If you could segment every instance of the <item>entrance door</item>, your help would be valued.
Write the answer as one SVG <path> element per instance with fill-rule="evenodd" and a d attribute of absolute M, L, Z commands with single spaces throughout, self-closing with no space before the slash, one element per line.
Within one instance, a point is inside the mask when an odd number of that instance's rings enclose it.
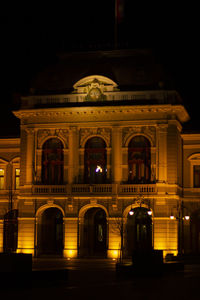
<path fill-rule="evenodd" d="M 54 255 L 57 254 L 62 255 L 63 247 L 63 218 L 62 214 L 60 210 L 56 208 L 49 208 L 44 211 L 42 215 L 41 222 L 39 238 L 38 244 L 39 248 L 39 253 L 42 254 L 50 254 Z"/>
<path fill-rule="evenodd" d="M 190 233 L 191 239 L 191 247 L 192 253 L 199 254 L 200 254 L 200 211 L 196 211 L 198 212 L 193 213 L 191 217 L 191 225 L 190 230 L 191 228 L 191 235 Z"/>
<path fill-rule="evenodd" d="M 152 220 L 150 215 L 148 215 L 148 209 L 147 209 L 143 207 L 138 207 L 133 210 L 133 215 L 128 215 L 127 226 L 127 235 L 126 246 L 128 254 L 128 255 L 132 255 L 134 251 L 137 251 L 146 252 L 152 249 Z"/>
<path fill-rule="evenodd" d="M 93 256 L 106 257 L 107 249 L 107 226 L 106 215 L 103 209 L 99 208 L 90 208 L 85 214 L 84 218 L 83 247 L 83 251 L 84 255 L 89 256 Z"/>

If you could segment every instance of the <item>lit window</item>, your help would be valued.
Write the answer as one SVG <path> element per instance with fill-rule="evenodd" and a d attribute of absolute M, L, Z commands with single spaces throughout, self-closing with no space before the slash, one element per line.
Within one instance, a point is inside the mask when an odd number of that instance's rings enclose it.
<path fill-rule="evenodd" d="M 19 189 L 20 181 L 20 169 L 15 169 L 15 189 Z"/>
<path fill-rule="evenodd" d="M 200 188 L 200 165 L 194 165 L 193 171 L 194 171 L 193 177 L 194 179 L 193 183 L 195 188 Z"/>
<path fill-rule="evenodd" d="M 0 190 L 4 189 L 4 169 L 0 169 Z"/>

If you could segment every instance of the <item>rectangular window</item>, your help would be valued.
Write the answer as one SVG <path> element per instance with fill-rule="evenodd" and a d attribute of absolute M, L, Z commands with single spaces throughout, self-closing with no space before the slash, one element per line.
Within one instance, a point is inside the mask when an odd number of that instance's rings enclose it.
<path fill-rule="evenodd" d="M 15 169 L 15 189 L 19 189 L 20 181 L 20 169 Z"/>
<path fill-rule="evenodd" d="M 4 169 L 0 169 L 0 190 L 3 190 L 4 188 Z"/>
<path fill-rule="evenodd" d="M 194 169 L 193 179 L 194 177 L 193 183 L 195 188 L 200 188 L 200 165 L 194 165 L 193 171 Z"/>

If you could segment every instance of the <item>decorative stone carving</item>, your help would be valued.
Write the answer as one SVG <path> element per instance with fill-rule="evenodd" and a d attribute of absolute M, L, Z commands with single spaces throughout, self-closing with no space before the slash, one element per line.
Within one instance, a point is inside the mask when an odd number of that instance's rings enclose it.
<path fill-rule="evenodd" d="M 123 128 L 122 135 L 123 147 L 127 146 L 127 142 L 131 137 L 132 136 L 138 134 L 143 134 L 148 137 L 152 141 L 153 145 L 154 146 L 155 146 L 156 136 L 156 128 L 153 126 L 135 126 L 133 127 L 127 127 Z"/>
<path fill-rule="evenodd" d="M 68 148 L 68 130 L 66 129 L 40 129 L 42 130 L 38 130 L 37 137 L 37 146 L 40 150 L 41 149 L 45 139 L 48 137 L 57 137 L 61 138 L 61 139 L 64 143 L 64 148 Z"/>
<path fill-rule="evenodd" d="M 86 140 L 91 136 L 91 137 L 96 135 L 101 136 L 105 140 L 108 147 L 110 147 L 111 143 L 111 129 L 107 128 L 83 128 L 85 129 L 80 129 L 79 142 L 80 148 L 84 148 Z"/>

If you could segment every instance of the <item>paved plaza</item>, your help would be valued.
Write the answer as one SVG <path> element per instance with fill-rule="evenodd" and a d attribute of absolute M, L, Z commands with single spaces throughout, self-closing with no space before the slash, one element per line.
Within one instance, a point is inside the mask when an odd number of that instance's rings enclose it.
<path fill-rule="evenodd" d="M 48 270 L 52 277 L 49 277 L 48 280 L 41 276 L 39 281 L 34 281 L 30 284 L 27 284 L 27 280 L 12 288 L 8 288 L 2 287 L 1 291 L 1 295 L 6 297 L 6 299 L 12 299 L 15 297 L 22 299 L 36 299 L 41 296 L 44 299 L 56 299 L 60 298 L 69 299 L 97 299 L 160 299 L 199 299 L 198 297 L 200 278 L 200 264 L 185 265 L 184 271 L 179 271 L 156 277 L 136 277 L 132 278 L 126 277 L 122 277 L 118 278 L 115 271 L 116 261 L 111 260 L 97 259 L 93 260 L 89 259 L 78 260 L 78 259 L 67 260 L 59 258 L 55 259 L 46 258 L 40 259 L 33 259 L 33 272 Z M 66 277 L 59 277 L 59 270 L 67 269 Z M 56 278 L 56 272 L 58 272 L 58 278 Z"/>

